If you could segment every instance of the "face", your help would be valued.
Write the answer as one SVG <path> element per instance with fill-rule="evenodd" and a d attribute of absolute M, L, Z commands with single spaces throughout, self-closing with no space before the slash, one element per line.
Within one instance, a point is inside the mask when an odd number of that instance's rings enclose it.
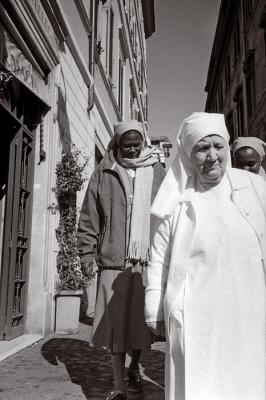
<path fill-rule="evenodd" d="M 234 166 L 237 168 L 252 172 L 253 173 L 258 174 L 260 168 L 261 162 L 259 154 L 252 148 L 248 147 L 242 147 L 236 151 L 234 158 Z"/>
<path fill-rule="evenodd" d="M 210 135 L 205 137 L 195 144 L 192 150 L 191 157 L 192 164 L 198 180 L 200 183 L 210 185 L 216 185 L 222 178 L 224 174 L 226 168 L 227 160 L 227 153 L 228 151 L 227 144 L 223 138 L 217 135 Z"/>
<path fill-rule="evenodd" d="M 142 150 L 143 140 L 141 135 L 138 131 L 132 130 L 126 132 L 121 136 L 119 144 L 120 153 L 123 158 L 129 158 L 131 159 L 138 158 Z"/>

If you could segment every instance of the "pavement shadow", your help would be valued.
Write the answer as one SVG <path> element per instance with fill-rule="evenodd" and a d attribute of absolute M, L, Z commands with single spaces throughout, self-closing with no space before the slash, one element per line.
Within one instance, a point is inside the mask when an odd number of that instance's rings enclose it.
<path fill-rule="evenodd" d="M 109 353 L 102 349 L 96 349 L 90 346 L 87 341 L 68 338 L 53 338 L 44 344 L 41 349 L 42 356 L 52 365 L 59 365 L 59 362 L 64 364 L 71 381 L 75 384 L 80 385 L 83 392 L 87 399 L 104 399 L 106 393 L 112 386 L 112 370 Z"/>
<path fill-rule="evenodd" d="M 70 379 L 72 383 L 80 386 L 86 398 L 92 400 L 98 400 L 105 399 L 106 394 L 112 386 L 113 380 L 113 375 L 109 352 L 103 349 L 98 349 L 89 345 L 87 341 L 70 338 L 53 338 L 46 342 L 41 349 L 41 353 L 45 360 L 54 366 L 59 365 L 59 362 L 64 364 Z M 142 354 L 141 363 L 143 370 L 143 379 L 144 387 L 143 393 L 139 395 L 133 394 L 128 395 L 129 400 L 153 399 L 160 400 L 164 400 L 164 392 L 163 388 L 164 382 L 164 353 L 156 350 L 152 350 Z"/>

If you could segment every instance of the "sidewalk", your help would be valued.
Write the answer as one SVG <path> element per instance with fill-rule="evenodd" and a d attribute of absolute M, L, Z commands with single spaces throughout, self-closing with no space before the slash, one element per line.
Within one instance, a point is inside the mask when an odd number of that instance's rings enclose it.
<path fill-rule="evenodd" d="M 112 371 L 109 354 L 106 350 L 92 348 L 88 344 L 90 326 L 80 322 L 80 330 L 78 334 L 72 335 L 52 335 L 4 360 L 0 364 L 0 400 L 7 400 L 87 400 L 104 400 L 106 393 L 112 388 Z M 128 400 L 164 400 L 164 343 L 157 342 L 152 345 L 152 350 L 144 354 L 141 361 L 141 372 L 144 384 L 144 392 L 140 395 L 128 395 Z M 127 357 L 127 366 L 129 359 Z"/>

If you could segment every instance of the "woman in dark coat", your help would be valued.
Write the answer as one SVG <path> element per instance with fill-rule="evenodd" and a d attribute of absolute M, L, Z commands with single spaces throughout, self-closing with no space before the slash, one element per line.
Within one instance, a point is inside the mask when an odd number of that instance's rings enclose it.
<path fill-rule="evenodd" d="M 134 120 L 130 120 L 118 124 L 115 128 L 115 134 L 108 147 L 108 151 L 99 166 L 94 172 L 90 180 L 81 211 L 78 233 L 78 242 L 83 272 L 88 275 L 92 269 L 94 257 L 99 271 L 95 316 L 93 325 L 92 342 L 95 346 L 105 347 L 110 350 L 114 374 L 114 386 L 112 391 L 107 395 L 106 400 L 126 400 L 126 392 L 124 380 L 125 360 L 126 352 L 131 351 L 131 361 L 128 371 L 129 382 L 128 389 L 134 392 L 139 392 L 143 389 L 139 369 L 139 360 L 142 350 L 147 350 L 150 346 L 149 334 L 144 318 L 144 292 L 142 278 L 143 269 L 149 260 L 150 242 L 150 206 L 164 177 L 165 173 L 155 148 L 148 147 L 144 148 L 145 140 L 141 123 Z"/>

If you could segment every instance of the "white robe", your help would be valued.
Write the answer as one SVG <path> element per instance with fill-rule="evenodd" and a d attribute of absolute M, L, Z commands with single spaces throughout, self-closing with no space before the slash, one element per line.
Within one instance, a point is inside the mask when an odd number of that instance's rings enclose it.
<path fill-rule="evenodd" d="M 164 300 L 164 315 L 167 331 L 166 374 L 166 400 L 265 400 L 265 330 L 266 326 L 265 293 L 265 273 L 263 263 L 263 253 L 265 249 L 265 215 L 250 183 L 250 179 L 260 186 L 262 181 L 244 172 L 233 171 L 220 184 L 210 191 L 202 193 L 185 194 L 182 203 L 176 210 L 173 216 L 163 222 L 155 236 L 152 252 L 152 260 L 147 272 L 148 286 L 146 290 L 146 321 L 162 319 L 163 315 L 162 305 Z"/>

